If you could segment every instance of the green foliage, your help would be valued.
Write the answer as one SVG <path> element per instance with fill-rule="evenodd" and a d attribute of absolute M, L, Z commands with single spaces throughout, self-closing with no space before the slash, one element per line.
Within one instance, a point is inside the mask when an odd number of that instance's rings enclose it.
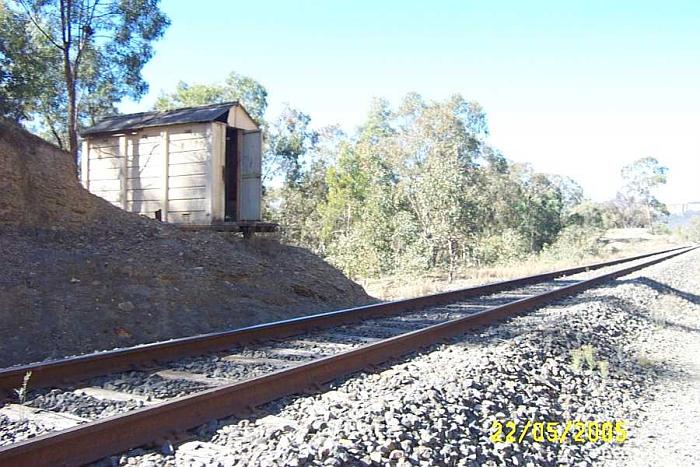
<path fill-rule="evenodd" d="M 627 166 L 622 169 L 622 174 L 626 184 L 613 200 L 603 203 L 596 203 L 589 201 L 582 201 L 571 208 L 565 224 L 604 229 L 635 227 L 651 227 L 660 219 L 668 214 L 667 208 L 653 196 L 653 189 L 666 182 L 667 169 L 661 166 L 655 158 L 642 158 Z"/>
<path fill-rule="evenodd" d="M 504 263 L 525 259 L 530 251 L 529 246 L 529 242 L 517 229 L 507 229 L 498 234 L 485 236 L 477 240 L 474 248 L 473 257 L 477 265 L 487 264 Z"/>
<path fill-rule="evenodd" d="M 590 256 L 594 256 L 600 253 L 600 239 L 604 232 L 603 230 L 587 227 L 573 225 L 565 228 L 560 232 L 556 240 L 542 251 L 544 257 L 556 260 L 577 259 L 582 259 Z"/>
<path fill-rule="evenodd" d="M 622 168 L 621 174 L 625 182 L 622 194 L 618 195 L 617 203 L 622 215 L 624 226 L 637 227 L 651 227 L 656 219 L 668 215 L 668 211 L 665 205 L 656 198 L 653 193 L 657 187 L 666 183 L 668 169 L 660 164 L 658 160 L 652 157 L 643 157 Z"/>
<path fill-rule="evenodd" d="M 651 229 L 651 233 L 655 235 L 671 235 L 672 233 L 672 229 L 667 225 L 666 224 L 657 222 L 653 224 Z"/>
<path fill-rule="evenodd" d="M 160 38 L 170 21 L 158 8 L 159 0 L 15 0 L 11 2 L 0 0 L 0 22 L 11 23 L 11 28 L 0 28 L 0 45 L 12 48 L 12 53 L 2 53 L 4 62 L 11 64 L 0 77 L 3 82 L 3 113 L 18 116 L 22 119 L 30 118 L 55 138 L 57 144 L 67 148 L 77 157 L 77 131 L 82 122 L 114 111 L 113 105 L 124 97 L 139 98 L 146 93 L 148 87 L 141 75 L 141 70 L 153 55 L 152 42 Z"/>
<path fill-rule="evenodd" d="M 270 154 L 285 155 L 288 164 L 277 164 L 274 171 L 283 181 L 283 187 L 269 192 L 270 213 L 283 225 L 286 240 L 312 249 L 355 278 L 444 269 L 451 273 L 463 266 L 516 260 L 555 242 L 571 211 L 581 199 L 581 188 L 569 179 L 536 173 L 527 166 L 513 164 L 484 142 L 489 128 L 481 106 L 457 95 L 443 101 L 429 102 L 413 92 L 394 110 L 386 100 L 375 100 L 365 121 L 353 137 L 327 130 L 315 135 L 310 130 L 310 118 L 300 112 L 288 110 L 268 128 L 279 136 L 270 136 Z"/>
<path fill-rule="evenodd" d="M 667 175 L 668 169 L 660 165 L 659 161 L 652 157 L 646 157 L 636 160 L 631 164 L 624 167 L 621 172 L 622 176 L 625 181 L 625 185 L 624 190 L 631 195 L 646 201 L 652 197 L 651 191 L 659 185 L 665 184 L 667 180 Z"/>
<path fill-rule="evenodd" d="M 22 385 L 18 388 L 14 389 L 14 390 L 17 395 L 18 401 L 20 406 L 24 406 L 26 403 L 28 392 L 28 388 L 32 373 L 31 371 L 27 371 L 24 376 Z M 24 410 L 22 407 L 20 410 L 20 419 L 24 419 Z"/>
<path fill-rule="evenodd" d="M 605 360 L 602 360 L 598 362 L 598 368 L 601 375 L 604 380 L 608 379 L 609 373 L 609 362 Z"/>
<path fill-rule="evenodd" d="M 584 201 L 572 208 L 566 220 L 566 224 L 592 228 L 605 229 L 615 227 L 614 222 L 611 220 L 613 216 L 610 212 L 610 208 L 608 204 L 598 203 L 588 201 Z"/>
<path fill-rule="evenodd" d="M 52 56 L 42 42 L 31 34 L 32 26 L 28 19 L 19 13 L 10 9 L 4 2 L 0 2 L 0 116 L 8 118 L 18 122 L 27 119 L 32 111 L 36 109 L 41 94 L 46 85 L 45 80 L 49 74 Z"/>
<path fill-rule="evenodd" d="M 209 85 L 205 84 L 189 84 L 181 80 L 176 86 L 175 90 L 168 94 L 161 92 L 154 105 L 155 110 L 165 111 L 178 108 L 199 106 L 230 101 L 226 88 L 222 85 L 213 84 Z"/>
<path fill-rule="evenodd" d="M 595 353 L 595 349 L 589 345 L 585 345 L 581 347 L 582 354 L 583 352 L 583 357 L 588 366 L 589 369 L 593 370 L 596 366 Z"/>
<path fill-rule="evenodd" d="M 233 101 L 241 102 L 252 118 L 257 122 L 262 124 L 267 106 L 267 91 L 263 85 L 251 78 L 232 71 L 226 78 L 223 83 L 201 84 L 190 84 L 180 81 L 172 93 L 161 93 L 154 106 L 155 110 L 170 110 L 175 108 L 190 107 Z"/>
<path fill-rule="evenodd" d="M 519 203 L 520 213 L 522 218 L 521 229 L 529 239 L 531 251 L 535 252 L 540 251 L 544 246 L 553 242 L 562 227 L 562 219 L 565 206 L 563 196 L 559 188 L 544 174 L 533 174 L 523 181 L 523 190 L 522 197 Z"/>
<path fill-rule="evenodd" d="M 325 255 L 324 246 L 320 239 L 319 225 L 323 222 L 318 207 L 326 197 L 327 191 L 325 180 L 326 167 L 323 161 L 316 161 L 302 176 L 298 183 L 294 185 L 286 184 L 279 189 L 270 191 L 266 197 L 267 201 L 277 204 L 270 209 L 270 217 L 281 225 L 283 239 L 291 243 L 302 245 L 321 255 Z"/>
<path fill-rule="evenodd" d="M 303 157 L 313 149 L 319 138 L 318 133 L 310 128 L 311 117 L 298 110 L 286 105 L 277 119 L 268 125 L 265 140 L 266 144 L 265 167 L 263 171 L 263 180 L 268 179 L 274 174 L 282 175 L 289 186 L 299 183 L 302 176 Z"/>
<path fill-rule="evenodd" d="M 570 352 L 572 361 L 571 365 L 573 370 L 577 372 L 581 371 L 583 367 L 583 353 L 581 349 L 572 349 Z"/>

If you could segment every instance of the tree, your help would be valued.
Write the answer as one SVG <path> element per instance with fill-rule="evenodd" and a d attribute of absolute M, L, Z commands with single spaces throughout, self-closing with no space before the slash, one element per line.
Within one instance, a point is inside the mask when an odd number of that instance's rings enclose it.
<path fill-rule="evenodd" d="M 285 240 L 294 244 L 308 248 L 317 254 L 327 256 L 326 244 L 323 239 L 321 228 L 323 224 L 323 212 L 322 208 L 328 197 L 327 175 L 329 168 L 337 161 L 340 148 L 345 142 L 347 136 L 337 127 L 326 127 L 314 132 L 317 138 L 315 143 L 308 151 L 306 163 L 300 165 L 298 176 L 290 183 L 285 176 L 282 186 L 276 189 L 270 189 L 266 197 L 270 207 L 270 213 L 274 220 L 282 226 L 281 232 Z"/>
<path fill-rule="evenodd" d="M 385 99 L 374 98 L 370 105 L 370 110 L 366 119 L 359 129 L 359 139 L 373 143 L 377 143 L 382 139 L 394 134 L 395 130 L 391 126 L 392 111 L 389 102 Z"/>
<path fill-rule="evenodd" d="M 14 0 L 16 11 L 26 23 L 31 23 L 34 37 L 44 41 L 52 52 L 52 57 L 61 62 L 60 75 L 56 74 L 57 83 L 47 89 L 43 105 L 36 109 L 40 116 L 44 118 L 54 133 L 58 133 L 57 116 L 62 116 L 67 134 L 67 148 L 77 160 L 78 148 L 78 128 L 82 117 L 112 108 L 113 103 L 127 96 L 136 99 L 144 95 L 149 87 L 141 75 L 142 68 L 154 54 L 151 43 L 161 37 L 170 21 L 158 8 L 159 0 Z"/>
<path fill-rule="evenodd" d="M 569 177 L 553 174 L 547 175 L 547 177 L 552 184 L 558 189 L 561 194 L 564 210 L 563 214 L 567 215 L 577 206 L 583 202 L 584 194 L 583 189 L 576 181 Z"/>
<path fill-rule="evenodd" d="M 293 185 L 300 182 L 302 175 L 303 156 L 313 149 L 319 138 L 318 133 L 310 128 L 310 116 L 286 104 L 277 119 L 267 127 L 265 142 L 266 148 L 264 160 L 265 164 L 263 179 L 268 180 L 275 174 L 281 174 L 284 178 L 285 185 Z"/>
<path fill-rule="evenodd" d="M 565 205 L 564 197 L 559 188 L 545 175 L 536 173 L 531 175 L 525 183 L 524 198 L 524 216 L 523 231 L 530 240 L 530 248 L 532 252 L 539 252 L 543 246 L 553 243 L 563 226 L 563 216 Z"/>
<path fill-rule="evenodd" d="M 660 164 L 658 160 L 652 157 L 643 157 L 622 168 L 621 174 L 625 183 L 622 194 L 626 195 L 632 204 L 637 203 L 641 204 L 646 214 L 646 226 L 651 228 L 654 219 L 660 215 L 667 214 L 667 208 L 654 196 L 653 192 L 657 187 L 666 183 L 668 169 Z"/>
<path fill-rule="evenodd" d="M 304 156 L 312 150 L 318 139 L 318 134 L 310 128 L 311 116 L 286 104 L 277 118 L 270 123 L 264 119 L 267 106 L 267 91 L 264 86 L 252 78 L 231 71 L 223 83 L 199 84 L 178 83 L 174 92 L 161 94 L 153 107 L 157 110 L 168 110 L 176 108 L 205 105 L 233 101 L 239 101 L 262 128 L 264 133 L 263 168 L 263 182 L 269 182 L 276 175 L 282 175 L 286 184 L 298 182 L 302 177 L 302 168 Z"/>
<path fill-rule="evenodd" d="M 428 267 L 447 266 L 451 278 L 460 256 L 469 242 L 480 230 L 477 181 L 477 161 L 483 149 L 483 138 L 487 133 L 486 118 L 478 104 L 467 101 L 460 96 L 453 96 L 442 102 L 424 102 L 417 94 L 410 94 L 404 101 L 396 118 L 399 122 L 394 144 L 398 198 L 398 204 L 415 219 L 420 235 L 419 242 L 428 249 L 425 253 Z"/>
<path fill-rule="evenodd" d="M 574 225 L 582 227 L 596 228 L 598 229 L 609 228 L 615 226 L 605 223 L 610 221 L 606 217 L 607 205 L 586 200 L 576 206 L 572 209 L 567 217 L 566 222 L 569 225 Z"/>
<path fill-rule="evenodd" d="M 310 116 L 286 104 L 277 118 L 270 122 L 265 121 L 265 114 L 267 106 L 267 91 L 264 86 L 252 78 L 231 71 L 223 83 L 196 84 L 178 83 L 175 90 L 169 93 L 161 93 L 154 106 L 155 110 L 164 110 L 234 101 L 239 101 L 262 128 L 264 145 L 263 152 L 263 171 L 262 178 L 266 205 L 272 216 L 298 226 L 298 221 L 290 219 L 289 211 L 309 213 L 304 204 L 304 197 L 292 189 L 295 184 L 301 192 L 310 188 L 304 185 L 312 183 L 318 186 L 318 177 L 314 178 L 305 173 L 306 156 L 313 150 L 318 138 L 318 133 L 310 127 L 311 120 Z M 284 186 L 271 190 L 269 184 L 277 176 L 281 176 Z M 290 227 L 291 231 L 301 232 L 300 228 Z M 322 170 L 317 166 L 315 171 Z"/>
<path fill-rule="evenodd" d="M 36 48 L 27 29 L 27 25 L 22 17 L 8 8 L 4 3 L 0 3 L 0 116 L 18 121 L 28 116 L 28 110 L 38 94 L 33 76 L 42 75 L 44 71 L 43 62 L 37 58 Z"/>
<path fill-rule="evenodd" d="M 176 108 L 198 106 L 233 101 L 241 102 L 253 119 L 260 124 L 264 124 L 264 116 L 267 106 L 267 91 L 263 85 L 251 78 L 232 71 L 223 83 L 199 84 L 190 84 L 180 81 L 172 93 L 162 93 L 156 101 L 154 108 L 158 110 L 168 110 Z"/>
<path fill-rule="evenodd" d="M 371 277 L 389 274 L 435 270 L 447 271 L 451 279 L 459 266 L 513 259 L 541 250 L 558 239 L 566 223 L 598 222 L 599 214 L 575 211 L 582 199 L 582 189 L 570 178 L 535 173 L 530 167 L 512 163 L 484 142 L 488 131 L 486 116 L 479 105 L 456 95 L 441 101 L 427 101 L 412 92 L 395 109 L 384 99 L 375 99 L 365 120 L 352 136 L 324 131 L 312 145 L 310 121 L 305 114 L 288 108 L 269 128 L 271 152 L 283 160 L 278 173 L 285 176 L 282 189 L 274 190 L 270 210 L 283 227 L 283 235 L 290 242 L 312 249 L 353 277 Z M 586 229 L 570 230 L 566 235 L 575 237 Z"/>

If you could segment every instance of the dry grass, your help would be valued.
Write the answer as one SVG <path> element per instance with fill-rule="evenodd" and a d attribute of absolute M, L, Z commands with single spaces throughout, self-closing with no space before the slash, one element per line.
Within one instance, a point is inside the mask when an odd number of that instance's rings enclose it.
<path fill-rule="evenodd" d="M 627 238 L 622 229 L 616 229 L 610 236 L 606 235 L 603 239 L 604 245 L 601 249 L 601 254 L 574 259 L 562 260 L 545 259 L 537 257 L 518 262 L 477 268 L 467 268 L 457 272 L 453 281 L 449 282 L 447 272 L 436 272 L 419 276 L 393 276 L 376 279 L 363 279 L 357 280 L 369 294 L 382 300 L 395 300 L 420 296 L 439 292 L 480 285 L 487 283 L 510 279 L 609 260 L 641 254 L 679 245 L 673 237 L 647 234 L 640 235 L 639 229 L 631 229 Z"/>

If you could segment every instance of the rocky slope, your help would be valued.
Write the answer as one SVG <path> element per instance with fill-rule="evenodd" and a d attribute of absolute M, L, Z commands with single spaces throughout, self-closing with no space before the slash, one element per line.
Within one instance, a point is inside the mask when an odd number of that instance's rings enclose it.
<path fill-rule="evenodd" d="M 12 125 L 0 122 L 0 283 L 0 366 L 226 329 L 371 302 L 371 298 L 360 287 L 324 261 L 305 250 L 286 246 L 272 239 L 255 238 L 249 242 L 230 234 L 184 232 L 175 227 L 123 211 L 84 190 L 77 182 L 75 166 L 67 153 Z"/>

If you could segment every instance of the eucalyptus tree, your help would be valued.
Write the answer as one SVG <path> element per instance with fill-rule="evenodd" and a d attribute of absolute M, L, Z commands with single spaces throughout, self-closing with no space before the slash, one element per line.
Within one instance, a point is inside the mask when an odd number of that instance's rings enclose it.
<path fill-rule="evenodd" d="M 11 9 L 4 1 L 0 1 L 0 116 L 11 119 L 18 122 L 29 118 L 30 113 L 38 106 L 39 99 L 45 89 L 51 64 L 55 67 L 57 63 L 51 63 L 52 57 L 45 46 L 32 35 L 31 24 L 23 15 Z"/>
<path fill-rule="evenodd" d="M 654 192 L 659 186 L 665 184 L 667 181 L 668 168 L 662 166 L 656 158 L 650 157 L 643 157 L 622 168 L 621 174 L 624 181 L 623 194 L 628 197 L 631 201 L 640 203 L 645 213 L 647 227 L 651 226 L 655 218 L 668 213 L 666 206 L 655 197 Z"/>
<path fill-rule="evenodd" d="M 234 101 L 239 101 L 262 129 L 264 134 L 263 165 L 263 181 L 267 193 L 271 181 L 277 177 L 281 177 L 285 183 L 294 183 L 302 178 L 302 166 L 304 162 L 304 156 L 312 150 L 318 138 L 317 132 L 311 129 L 311 119 L 309 115 L 288 105 L 284 106 L 278 117 L 271 121 L 265 119 L 267 107 L 267 90 L 262 84 L 252 78 L 233 71 L 221 82 L 190 84 L 182 81 L 178 83 L 173 91 L 161 93 L 154 105 L 154 110 L 169 110 L 177 108 L 197 106 Z M 292 196 L 290 190 L 284 192 Z M 282 193 L 277 189 L 277 196 Z"/>
<path fill-rule="evenodd" d="M 277 118 L 267 126 L 265 168 L 263 172 L 263 179 L 268 180 L 275 174 L 282 176 L 285 184 L 292 185 L 300 183 L 302 175 L 303 166 L 305 162 L 304 157 L 315 147 L 319 137 L 318 132 L 311 128 L 311 119 L 309 115 L 291 107 L 287 103 L 282 110 Z"/>
<path fill-rule="evenodd" d="M 460 96 L 453 96 L 445 101 L 426 103 L 416 95 L 410 95 L 403 103 L 403 125 L 397 146 L 401 154 L 398 171 L 400 196 L 420 227 L 423 242 L 429 247 L 428 258 L 428 267 L 436 267 L 445 259 L 451 275 L 455 268 L 460 252 L 480 229 L 477 204 L 478 194 L 476 179 L 477 169 L 477 160 L 483 149 L 483 140 L 488 132 L 485 114 L 477 104 L 466 100 Z"/>
<path fill-rule="evenodd" d="M 60 116 L 67 134 L 65 143 L 59 140 L 77 159 L 78 149 L 78 128 L 82 117 L 113 111 L 113 104 L 124 97 L 139 98 L 146 93 L 148 86 L 141 74 L 143 67 L 153 56 L 152 42 L 160 38 L 169 24 L 169 19 L 159 8 L 159 0 L 12 0 L 13 11 L 21 16 L 25 23 L 31 25 L 32 37 L 46 45 L 51 52 L 51 60 L 60 63 L 58 70 L 52 69 L 53 85 L 46 88 L 43 108 L 37 108 L 38 116 L 44 119 L 49 125 Z M 59 132 L 57 125 L 54 132 Z"/>
<path fill-rule="evenodd" d="M 267 90 L 262 84 L 250 77 L 232 71 L 222 82 L 189 84 L 183 81 L 179 82 L 174 91 L 167 93 L 161 93 L 154 106 L 155 110 L 168 110 L 176 108 L 197 106 L 232 101 L 240 101 L 254 120 L 264 126 L 264 117 L 267 107 Z"/>

